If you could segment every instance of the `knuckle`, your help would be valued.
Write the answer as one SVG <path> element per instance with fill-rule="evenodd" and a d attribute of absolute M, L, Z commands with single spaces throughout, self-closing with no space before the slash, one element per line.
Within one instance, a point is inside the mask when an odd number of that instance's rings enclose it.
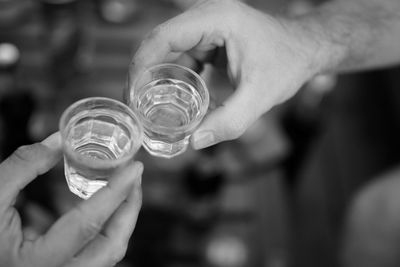
<path fill-rule="evenodd" d="M 96 236 L 101 230 L 102 228 L 102 222 L 93 218 L 90 218 L 81 208 L 77 208 L 76 213 L 76 218 L 80 221 L 80 225 L 79 230 L 80 228 L 79 234 L 81 235 L 84 240 L 89 240 Z"/>
<path fill-rule="evenodd" d="M 82 225 L 81 230 L 81 234 L 86 240 L 90 240 L 100 232 L 102 228 L 101 224 L 95 221 L 90 220 L 86 220 Z"/>
<path fill-rule="evenodd" d="M 42 146 L 41 144 L 37 143 L 36 144 L 20 146 L 12 155 L 11 158 L 16 161 L 29 162 L 33 161 L 36 158 L 40 156 L 39 153 L 41 152 Z"/>

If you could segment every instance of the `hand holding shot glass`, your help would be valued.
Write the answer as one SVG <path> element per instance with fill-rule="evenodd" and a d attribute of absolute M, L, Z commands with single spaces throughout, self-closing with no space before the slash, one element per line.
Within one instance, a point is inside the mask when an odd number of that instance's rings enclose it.
<path fill-rule="evenodd" d="M 189 142 L 189 138 L 201 121 L 208 110 L 209 100 L 209 94 L 206 85 L 200 76 L 193 71 L 185 67 L 174 64 L 160 64 L 149 68 L 142 73 L 139 77 L 135 77 L 134 83 L 130 85 L 129 105 L 135 112 L 143 125 L 144 131 L 144 139 L 143 146 L 151 155 L 168 158 L 174 157 L 186 151 Z"/>
<path fill-rule="evenodd" d="M 108 179 L 115 173 L 125 166 L 131 160 L 142 144 L 143 136 L 143 130 L 141 124 L 129 107 L 118 101 L 112 99 L 99 97 L 93 97 L 77 101 L 64 111 L 60 121 L 60 129 L 63 141 L 65 175 L 70 191 L 82 198 L 87 199 L 94 193 L 108 183 Z"/>

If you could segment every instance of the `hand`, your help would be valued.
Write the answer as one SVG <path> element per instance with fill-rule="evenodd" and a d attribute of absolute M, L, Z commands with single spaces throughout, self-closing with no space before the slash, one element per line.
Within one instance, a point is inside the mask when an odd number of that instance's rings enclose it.
<path fill-rule="evenodd" d="M 223 141 L 237 138 L 256 120 L 275 105 L 285 101 L 294 94 L 301 86 L 305 82 L 319 71 L 318 66 L 315 62 L 315 56 L 318 46 L 308 37 L 309 33 L 300 26 L 290 20 L 271 17 L 237 1 L 229 0 L 214 0 L 212 1 L 199 1 L 192 8 L 178 16 L 156 27 L 142 43 L 134 56 L 129 75 L 129 87 L 135 86 L 135 79 L 145 69 L 155 64 L 191 58 L 197 61 L 205 61 L 210 60 L 210 52 L 217 48 L 223 49 L 227 60 L 226 70 L 236 90 L 220 107 L 209 113 L 191 138 L 192 146 L 197 150 Z"/>
<path fill-rule="evenodd" d="M 85 201 L 60 218 L 48 231 L 45 235 L 41 236 L 34 240 L 28 240 L 23 235 L 20 216 L 13 206 L 19 191 L 39 175 L 45 173 L 59 161 L 62 155 L 60 135 L 57 133 L 52 135 L 40 143 L 21 147 L 16 151 L 0 165 L 0 266 L 15 267 L 48 267 L 113 266 L 124 257 L 130 235 L 134 228 L 141 205 L 141 176 L 143 167 L 141 163 L 132 163 L 117 175 L 111 179 L 108 185 L 100 190 L 89 199 Z"/>

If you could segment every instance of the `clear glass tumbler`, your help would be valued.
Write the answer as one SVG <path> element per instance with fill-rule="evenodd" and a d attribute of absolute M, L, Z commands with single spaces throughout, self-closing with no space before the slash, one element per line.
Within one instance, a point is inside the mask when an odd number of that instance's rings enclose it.
<path fill-rule="evenodd" d="M 184 152 L 187 148 L 190 136 L 203 118 L 207 111 L 209 103 L 209 94 L 206 85 L 200 76 L 193 71 L 185 67 L 174 64 L 160 64 L 149 68 L 142 73 L 130 86 L 130 95 L 129 104 L 138 116 L 144 128 L 144 140 L 143 145 L 148 152 L 153 155 L 167 158 L 171 158 Z"/>
<path fill-rule="evenodd" d="M 98 190 L 107 184 L 109 178 L 119 169 L 128 163 L 141 146 L 143 139 L 143 130 L 139 121 L 136 116 L 129 107 L 118 101 L 112 99 L 100 97 L 93 97 L 80 100 L 76 102 L 66 109 L 61 117 L 60 124 L 60 129 L 63 141 L 65 173 L 66 178 L 70 191 L 82 198 L 87 199 Z"/>

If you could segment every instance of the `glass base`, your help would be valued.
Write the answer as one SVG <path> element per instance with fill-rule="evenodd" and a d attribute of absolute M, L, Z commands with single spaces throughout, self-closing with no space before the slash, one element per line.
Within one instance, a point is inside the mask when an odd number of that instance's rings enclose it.
<path fill-rule="evenodd" d="M 177 142 L 171 143 L 151 139 L 146 136 L 144 138 L 143 146 L 149 154 L 153 155 L 154 156 L 166 158 L 172 158 L 185 152 L 187 149 L 189 141 L 189 136 L 184 139 Z"/>
<path fill-rule="evenodd" d="M 98 180 L 91 180 L 84 177 L 73 171 L 71 167 L 65 166 L 65 175 L 68 186 L 70 191 L 76 195 L 83 199 L 87 199 L 89 198 L 96 192 L 103 187 L 107 185 L 108 181 Z"/>

